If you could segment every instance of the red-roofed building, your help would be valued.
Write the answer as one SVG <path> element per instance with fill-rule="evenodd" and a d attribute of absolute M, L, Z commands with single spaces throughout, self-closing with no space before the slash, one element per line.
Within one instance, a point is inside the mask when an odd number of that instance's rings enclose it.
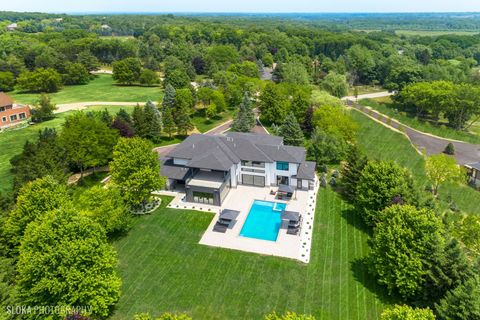
<path fill-rule="evenodd" d="M 2 92 L 0 92 L 0 129 L 1 129 L 13 126 L 21 122 L 26 121 L 30 118 L 30 110 L 29 106 L 16 104 L 13 101 L 9 96 Z"/>

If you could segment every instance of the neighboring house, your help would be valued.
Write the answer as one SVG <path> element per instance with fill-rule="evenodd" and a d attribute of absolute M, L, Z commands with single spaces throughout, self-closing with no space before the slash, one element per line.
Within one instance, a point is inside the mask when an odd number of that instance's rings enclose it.
<path fill-rule="evenodd" d="M 17 23 L 13 23 L 9 25 L 5 28 L 9 31 L 14 31 L 16 30 L 18 26 Z"/>
<path fill-rule="evenodd" d="M 106 30 L 108 30 L 112 28 L 108 25 L 106 24 L 102 24 L 104 25 L 101 25 L 101 29 Z"/>
<path fill-rule="evenodd" d="M 30 117 L 30 110 L 29 106 L 27 106 L 16 104 L 13 101 L 9 96 L 2 92 L 0 92 L 0 129 L 10 127 L 15 125 L 20 122 L 28 120 Z"/>
<path fill-rule="evenodd" d="M 476 186 L 480 186 L 480 162 L 478 163 L 468 164 L 464 166 L 468 169 L 469 181 L 470 183 L 475 185 Z"/>
<path fill-rule="evenodd" d="M 310 190 L 314 185 L 316 162 L 305 161 L 306 153 L 304 148 L 283 145 L 283 138 L 264 134 L 242 133 L 231 132 L 224 135 L 210 135 L 194 134 L 190 136 L 164 157 L 160 174 L 168 178 L 167 189 L 185 189 L 186 201 L 204 203 L 220 206 L 231 188 L 235 188 L 239 184 L 261 187 L 288 185 L 292 189 Z"/>

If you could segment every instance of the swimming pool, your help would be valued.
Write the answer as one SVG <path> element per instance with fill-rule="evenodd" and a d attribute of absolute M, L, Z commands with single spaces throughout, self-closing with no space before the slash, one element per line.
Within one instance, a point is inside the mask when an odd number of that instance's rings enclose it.
<path fill-rule="evenodd" d="M 257 200 L 255 200 L 251 207 L 248 215 L 240 233 L 240 236 L 265 240 L 276 241 L 281 224 L 281 213 L 286 209 L 286 204 L 280 203 Z"/>

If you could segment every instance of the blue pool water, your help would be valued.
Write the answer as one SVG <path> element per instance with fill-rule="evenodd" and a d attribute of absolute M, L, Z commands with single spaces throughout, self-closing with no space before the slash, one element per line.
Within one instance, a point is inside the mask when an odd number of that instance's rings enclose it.
<path fill-rule="evenodd" d="M 246 237 L 259 239 L 272 241 L 276 241 L 281 224 L 281 213 L 286 209 L 286 204 L 265 201 L 255 200 L 252 206 L 240 233 L 241 236 Z"/>

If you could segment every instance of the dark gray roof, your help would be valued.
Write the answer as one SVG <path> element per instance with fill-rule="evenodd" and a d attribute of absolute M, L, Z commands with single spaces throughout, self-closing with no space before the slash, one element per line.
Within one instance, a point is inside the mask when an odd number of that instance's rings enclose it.
<path fill-rule="evenodd" d="M 300 215 L 300 213 L 292 211 L 285 211 L 281 213 L 281 218 L 285 220 L 295 221 L 299 221 Z"/>
<path fill-rule="evenodd" d="M 300 147 L 284 146 L 282 137 L 263 134 L 243 133 L 231 132 L 224 135 L 210 135 L 194 134 L 190 136 L 169 153 L 165 156 L 172 158 L 179 158 L 188 160 L 186 165 L 189 167 L 226 171 L 234 164 L 244 160 L 249 161 L 270 162 L 280 161 L 294 163 L 302 163 L 305 158 L 305 149 Z"/>
<path fill-rule="evenodd" d="M 278 190 L 278 192 L 285 193 L 293 193 L 294 191 L 294 190 L 291 186 L 282 184 L 280 184 Z"/>
<path fill-rule="evenodd" d="M 162 164 L 161 167 L 160 173 L 161 175 L 172 179 L 179 180 L 184 180 L 187 175 L 189 171 L 188 167 L 174 165 L 172 160 L 170 159 L 164 159 Z"/>
<path fill-rule="evenodd" d="M 270 158 L 275 161 L 280 161 L 294 163 L 301 163 L 305 158 L 305 149 L 301 147 L 286 146 L 280 145 L 259 145 L 258 147 Z"/>
<path fill-rule="evenodd" d="M 472 163 L 474 164 L 469 164 L 465 166 L 472 168 L 476 170 L 479 170 L 480 172 L 480 163 Z"/>
<path fill-rule="evenodd" d="M 278 145 L 283 145 L 283 138 L 281 137 L 268 134 L 249 133 L 233 132 L 228 132 L 227 131 L 226 136 L 233 139 L 238 138 L 246 139 L 256 144 Z"/>
<path fill-rule="evenodd" d="M 315 176 L 316 162 L 310 161 L 305 161 L 301 163 L 297 172 L 296 178 L 299 179 L 314 180 Z"/>

